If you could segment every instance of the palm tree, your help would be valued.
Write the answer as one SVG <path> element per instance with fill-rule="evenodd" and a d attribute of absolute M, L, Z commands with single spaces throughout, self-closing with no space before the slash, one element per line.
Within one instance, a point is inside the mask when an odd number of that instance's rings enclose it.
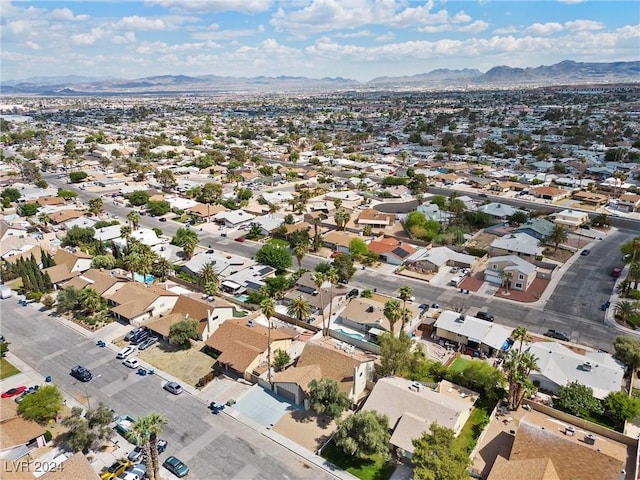
<path fill-rule="evenodd" d="M 139 445 L 143 447 L 144 455 L 147 459 L 151 459 L 151 449 L 149 437 L 149 422 L 147 417 L 140 417 L 134 421 L 126 435 L 128 441 L 136 445 Z M 153 468 L 153 464 L 148 465 L 147 474 L 150 480 L 156 480 L 155 470 Z M 156 478 L 160 479 L 159 474 Z"/>
<path fill-rule="evenodd" d="M 325 273 L 326 280 L 330 282 L 331 287 L 330 292 L 330 302 L 329 323 L 328 321 L 326 332 L 324 332 L 324 336 L 328 335 L 328 330 L 331 323 L 333 311 L 333 298 L 334 286 L 338 284 L 339 278 L 338 272 L 336 268 L 332 267 Z"/>
<path fill-rule="evenodd" d="M 182 242 L 182 246 L 186 259 L 191 259 L 198 243 L 197 236 L 190 236 L 184 238 Z"/>
<path fill-rule="evenodd" d="M 260 305 L 262 312 L 266 317 L 268 322 L 267 357 L 268 368 L 267 373 L 268 377 L 268 381 L 271 389 L 273 388 L 271 378 L 271 331 L 272 327 L 271 318 L 275 313 L 275 300 L 268 296 L 263 299 Z"/>
<path fill-rule="evenodd" d="M 511 336 L 514 341 L 520 341 L 518 352 L 521 352 L 524 345 L 524 343 L 529 343 L 531 339 L 525 327 L 519 326 L 513 331 Z"/>
<path fill-rule="evenodd" d="M 158 413 L 150 413 L 143 418 L 146 425 L 149 436 L 151 456 L 146 458 L 151 458 L 151 466 L 153 470 L 153 478 L 160 480 L 160 465 L 158 457 L 158 438 L 164 426 L 168 424 L 167 418 Z"/>
<path fill-rule="evenodd" d="M 568 237 L 567 230 L 560 225 L 555 225 L 552 232 L 551 231 L 550 240 L 553 242 L 555 250 L 557 250 L 559 244 L 567 241 Z"/>
<path fill-rule="evenodd" d="M 127 215 L 127 219 L 131 224 L 133 230 L 137 230 L 139 226 L 140 222 L 140 215 L 138 212 L 134 211 L 130 211 Z"/>
<path fill-rule="evenodd" d="M 209 262 L 204 265 L 198 273 L 197 277 L 199 286 L 203 287 L 210 283 L 215 283 L 213 284 L 219 285 L 219 277 L 215 271 L 213 262 Z"/>
<path fill-rule="evenodd" d="M 391 299 L 385 303 L 383 311 L 384 316 L 388 319 L 390 327 L 391 334 L 395 336 L 394 330 L 394 326 L 399 319 L 402 314 L 402 307 L 400 303 L 397 299 Z"/>
<path fill-rule="evenodd" d="M 298 264 L 298 268 L 301 269 L 302 267 L 302 261 L 305 255 L 307 254 L 308 250 L 308 246 L 301 243 L 294 247 L 294 254 L 296 258 Z"/>
<path fill-rule="evenodd" d="M 633 281 L 634 285 L 633 289 L 638 289 L 638 285 L 640 281 L 640 262 L 635 262 L 631 264 L 630 264 L 628 273 L 628 277 L 627 277 L 629 281 Z"/>
<path fill-rule="evenodd" d="M 511 350 L 506 358 L 503 367 L 507 374 L 507 379 L 509 384 L 508 401 L 510 409 L 515 410 L 520 406 L 525 394 L 533 388 L 533 384 L 528 377 L 531 371 L 538 371 L 537 358 L 530 352 L 523 352 Z"/>
<path fill-rule="evenodd" d="M 89 287 L 82 290 L 81 296 L 82 306 L 92 314 L 99 310 L 102 305 L 102 299 L 99 293 L 93 288 Z"/>
<path fill-rule="evenodd" d="M 317 272 L 312 275 L 312 279 L 318 290 L 321 315 L 322 317 L 322 322 L 323 336 L 326 336 L 327 330 L 325 323 L 324 305 L 323 300 L 322 286 L 326 280 L 326 276 L 321 272 Z"/>
<path fill-rule="evenodd" d="M 152 272 L 155 260 L 156 260 L 157 256 L 154 252 L 150 252 L 146 251 L 139 254 L 139 259 L 138 272 L 142 275 L 144 283 L 147 283 L 147 279 L 148 275 Z"/>
<path fill-rule="evenodd" d="M 39 214 L 38 219 L 40 222 L 41 223 L 46 226 L 51 220 L 50 216 L 46 213 L 42 212 L 44 213 Z"/>
<path fill-rule="evenodd" d="M 311 314 L 311 307 L 309 303 L 301 297 L 297 297 L 297 298 L 290 302 L 287 308 L 287 314 L 300 322 L 306 322 L 310 318 Z"/>
<path fill-rule="evenodd" d="M 124 265 L 127 271 L 131 273 L 132 281 L 135 281 L 135 274 L 139 269 L 142 262 L 141 254 L 137 253 L 132 253 L 124 256 Z"/>
<path fill-rule="evenodd" d="M 412 290 L 410 286 L 404 285 L 400 287 L 399 292 L 399 297 L 403 302 L 403 309 L 406 309 L 406 302 L 411 299 L 412 295 Z"/>
<path fill-rule="evenodd" d="M 335 212 L 334 218 L 336 225 L 339 230 L 344 230 L 351 217 L 351 216 L 347 211 L 343 209 L 340 209 Z"/>
<path fill-rule="evenodd" d="M 628 322 L 638 311 L 638 303 L 625 300 L 617 302 L 614 307 L 614 311 L 615 315 L 621 319 L 624 323 L 628 323 Z"/>
<path fill-rule="evenodd" d="M 174 273 L 174 268 L 172 263 L 167 259 L 163 257 L 158 257 L 155 262 L 152 271 L 154 276 L 158 277 L 162 282 L 166 282 L 168 276 Z"/>
<path fill-rule="evenodd" d="M 131 226 L 127 225 L 123 225 L 120 230 L 120 237 L 126 240 L 128 246 L 130 236 L 132 231 L 132 230 Z"/>
<path fill-rule="evenodd" d="M 503 284 L 505 291 L 505 293 L 507 293 L 511 284 L 511 281 L 513 277 L 513 272 L 507 271 L 509 272 L 503 272 Z"/>

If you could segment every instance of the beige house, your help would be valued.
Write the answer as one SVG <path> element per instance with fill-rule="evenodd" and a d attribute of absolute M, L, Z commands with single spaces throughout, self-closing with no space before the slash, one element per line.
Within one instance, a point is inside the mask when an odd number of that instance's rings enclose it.
<path fill-rule="evenodd" d="M 618 200 L 618 208 L 625 211 L 630 212 L 635 212 L 640 211 L 640 195 L 636 194 L 625 193 L 620 196 Z"/>
<path fill-rule="evenodd" d="M 86 288 L 90 287 L 97 291 L 102 298 L 108 298 L 123 286 L 129 282 L 129 280 L 119 276 L 115 276 L 110 273 L 95 269 L 90 269 L 64 283 L 63 288 L 66 288 L 71 286 L 80 289 Z"/>
<path fill-rule="evenodd" d="M 345 231 L 334 230 L 325 234 L 323 238 L 323 242 L 324 246 L 329 248 L 335 251 L 343 253 L 349 253 L 349 249 L 351 241 L 355 238 L 363 238 L 359 236 L 359 235 Z"/>
<path fill-rule="evenodd" d="M 571 191 L 557 188 L 553 187 L 543 186 L 534 187 L 529 190 L 529 194 L 539 199 L 548 200 L 552 203 L 567 197 L 571 195 Z"/>
<path fill-rule="evenodd" d="M 374 209 L 367 209 L 362 211 L 361 211 L 357 219 L 357 224 L 362 227 L 366 225 L 371 225 L 372 228 L 383 228 L 392 227 L 395 223 L 395 214 L 382 213 Z"/>
<path fill-rule="evenodd" d="M 514 290 L 526 291 L 537 276 L 537 267 L 523 259 L 515 255 L 506 255 L 502 256 L 492 257 L 488 259 L 488 265 L 484 274 L 484 280 L 488 282 L 501 286 L 505 286 L 508 277 L 508 288 Z"/>
<path fill-rule="evenodd" d="M 420 383 L 399 377 L 386 377 L 378 380 L 363 407 L 363 411 L 374 411 L 386 415 L 389 419 L 389 426 L 393 433 L 390 442 L 393 446 L 404 451 L 407 457 L 411 458 L 414 451 L 412 440 L 421 437 L 424 432 L 428 432 L 432 423 L 452 429 L 457 437 L 468 419 L 479 396 L 478 393 L 443 380 L 433 389 L 425 386 Z"/>
<path fill-rule="evenodd" d="M 589 216 L 587 212 L 578 211 L 570 209 L 567 209 L 550 215 L 553 219 L 554 224 L 562 226 L 569 229 L 576 229 L 581 226 L 589 222 Z"/>
<path fill-rule="evenodd" d="M 129 282 L 117 290 L 108 300 L 109 304 L 113 306 L 111 310 L 116 319 L 124 320 L 133 325 L 139 326 L 146 320 L 170 312 L 178 300 L 179 294 L 171 292 L 157 285 L 152 284 L 146 285 L 136 282 Z"/>
<path fill-rule="evenodd" d="M 344 309 L 339 314 L 333 327 L 339 330 L 341 324 L 351 329 L 368 334 L 374 338 L 383 333 L 392 331 L 388 320 L 384 315 L 384 306 L 391 298 L 380 295 L 376 295 L 372 298 L 358 297 L 352 298 Z M 419 319 L 419 309 L 411 302 L 407 302 L 406 307 L 409 312 L 409 315 L 405 325 L 405 330 L 409 332 Z M 399 319 L 393 329 L 394 334 L 399 334 L 402 325 Z"/>
<path fill-rule="evenodd" d="M 218 355 L 217 360 L 225 368 L 233 371 L 250 381 L 255 380 L 258 375 L 257 369 L 262 364 L 266 366 L 268 347 L 268 328 L 246 319 L 226 320 L 205 342 L 208 349 Z M 298 334 L 295 330 L 287 328 L 271 329 L 271 342 L 272 362 L 274 352 L 281 350 L 287 351 Z"/>
<path fill-rule="evenodd" d="M 355 351 L 350 353 L 339 349 L 333 339 L 323 338 L 322 340 L 308 342 L 297 361 L 295 366 L 273 376 L 275 393 L 287 398 L 297 404 L 303 403 L 309 390 L 309 383 L 313 380 L 328 378 L 336 381 L 341 391 L 347 394 L 352 402 L 356 403 L 363 395 L 366 389 L 367 382 L 373 379 L 375 357 Z"/>

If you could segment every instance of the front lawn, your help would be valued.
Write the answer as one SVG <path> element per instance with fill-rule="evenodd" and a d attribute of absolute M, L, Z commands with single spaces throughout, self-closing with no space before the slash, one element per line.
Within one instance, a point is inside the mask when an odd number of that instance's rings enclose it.
<path fill-rule="evenodd" d="M 0 380 L 7 378 L 16 374 L 20 373 L 20 370 L 13 366 L 9 361 L 4 358 L 0 358 Z"/>
<path fill-rule="evenodd" d="M 393 463 L 388 462 L 386 457 L 378 456 L 374 456 L 364 459 L 360 459 L 347 455 L 331 441 L 322 451 L 322 457 L 351 474 L 363 480 L 389 480 L 395 469 Z"/>
<path fill-rule="evenodd" d="M 288 241 L 276 238 L 270 238 L 267 243 L 278 245 L 286 249 L 290 248 L 288 247 L 290 246 Z"/>

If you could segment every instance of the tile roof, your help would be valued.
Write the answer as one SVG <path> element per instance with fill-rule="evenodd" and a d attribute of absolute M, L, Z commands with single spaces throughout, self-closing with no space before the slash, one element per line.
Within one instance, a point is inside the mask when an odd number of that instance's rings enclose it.
<path fill-rule="evenodd" d="M 82 453 L 78 452 L 63 462 L 59 468 L 51 470 L 40 477 L 40 480 L 88 480 L 99 479 L 100 477 L 95 471 L 93 467 L 86 457 Z"/>
<path fill-rule="evenodd" d="M 80 275 L 80 271 L 70 272 L 68 267 L 64 264 L 59 264 L 45 269 L 44 268 L 44 272 L 48 273 L 52 283 L 55 284 L 68 280 L 72 278 Z"/>
<path fill-rule="evenodd" d="M 509 461 L 501 456 L 497 456 L 487 480 L 561 480 L 556 471 L 551 460 L 546 458 Z"/>
<path fill-rule="evenodd" d="M 164 289 L 164 288 L 151 284 L 146 286 L 136 282 L 131 282 L 126 284 L 111 296 L 109 300 L 117 304 L 117 307 L 112 308 L 112 312 L 117 314 L 127 319 L 131 319 L 151 310 L 151 304 L 157 299 L 162 296 L 178 296 L 178 294 Z"/>

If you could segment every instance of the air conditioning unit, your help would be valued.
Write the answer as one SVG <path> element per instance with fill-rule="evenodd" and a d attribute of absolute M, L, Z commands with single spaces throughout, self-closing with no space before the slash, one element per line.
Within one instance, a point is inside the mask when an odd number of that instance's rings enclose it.
<path fill-rule="evenodd" d="M 466 317 L 466 315 L 462 313 L 461 313 L 457 319 L 455 320 L 461 323 L 463 323 L 465 321 Z"/>

